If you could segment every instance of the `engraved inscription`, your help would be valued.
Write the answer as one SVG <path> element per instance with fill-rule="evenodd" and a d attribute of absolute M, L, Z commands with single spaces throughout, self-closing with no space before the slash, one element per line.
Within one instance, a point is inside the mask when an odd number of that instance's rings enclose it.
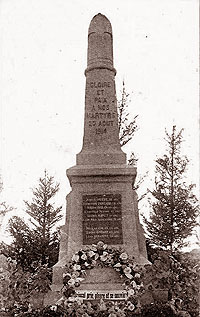
<path fill-rule="evenodd" d="M 87 112 L 86 113 L 86 118 L 90 129 L 95 129 L 93 130 L 96 135 L 108 133 L 109 127 L 113 127 L 115 122 L 113 119 L 117 117 L 117 114 L 112 109 L 112 105 L 115 101 L 108 97 L 110 94 L 109 92 L 112 87 L 112 83 L 110 82 L 87 82 L 87 87 L 86 89 L 92 93 L 89 93 L 91 97 L 90 102 L 90 106 Z"/>
<path fill-rule="evenodd" d="M 95 290 L 78 290 L 77 292 L 76 290 L 77 297 L 78 297 L 86 301 L 89 300 L 101 300 L 99 299 L 108 300 L 114 300 L 116 301 L 123 300 L 127 299 L 128 295 L 128 294 L 127 290 L 105 290 L 101 291 Z"/>
<path fill-rule="evenodd" d="M 83 244 L 91 244 L 96 243 L 99 241 L 103 241 L 108 244 L 123 244 L 122 231 L 122 226 L 121 203 L 121 194 L 108 194 L 98 195 L 83 195 Z"/>
<path fill-rule="evenodd" d="M 100 88 L 111 87 L 111 83 L 109 82 L 90 82 L 89 85 L 91 88 Z"/>

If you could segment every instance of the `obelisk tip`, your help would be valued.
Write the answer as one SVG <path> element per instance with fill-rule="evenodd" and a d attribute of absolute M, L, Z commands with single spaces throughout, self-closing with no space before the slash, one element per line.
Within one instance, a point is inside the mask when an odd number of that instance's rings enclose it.
<path fill-rule="evenodd" d="M 88 34 L 93 33 L 101 33 L 101 34 L 106 32 L 112 34 L 112 27 L 110 22 L 106 16 L 100 13 L 98 13 L 98 14 L 94 16 L 90 23 L 89 30 L 88 29 Z"/>

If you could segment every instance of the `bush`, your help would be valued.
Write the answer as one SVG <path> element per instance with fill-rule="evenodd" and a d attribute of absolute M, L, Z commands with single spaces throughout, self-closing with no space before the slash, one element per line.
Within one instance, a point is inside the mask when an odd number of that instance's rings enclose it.
<path fill-rule="evenodd" d="M 8 258 L 7 261 L 7 268 L 2 272 L 0 277 L 2 281 L 0 290 L 1 302 L 1 310 L 9 312 L 11 316 L 19 316 L 23 313 L 24 314 L 31 310 L 35 310 L 36 307 L 32 307 L 33 305 L 33 299 L 38 296 L 41 298 L 50 288 L 52 273 L 51 269 L 48 268 L 47 265 L 35 264 L 35 268 L 33 273 L 26 271 L 24 272 L 20 266 L 17 266 L 15 262 Z M 41 301 L 41 308 L 43 304 Z"/>
<path fill-rule="evenodd" d="M 179 311 L 185 311 L 189 312 L 192 317 L 197 317 L 199 313 L 199 282 L 200 280 L 199 275 L 200 267 L 198 258 L 192 258 L 188 252 L 188 254 L 180 252 L 177 252 L 172 255 L 169 251 L 167 251 L 160 249 L 154 249 L 148 246 L 149 255 L 152 265 L 146 266 L 146 270 L 144 278 L 145 290 L 149 290 L 153 293 L 157 288 L 157 290 L 166 289 L 168 292 L 168 301 L 174 304 L 179 300 L 179 308 L 176 309 Z"/>
<path fill-rule="evenodd" d="M 141 317 L 174 317 L 176 316 L 172 308 L 167 304 L 161 305 L 163 304 L 156 304 L 152 305 L 148 305 L 146 306 L 142 309 L 142 313 Z"/>

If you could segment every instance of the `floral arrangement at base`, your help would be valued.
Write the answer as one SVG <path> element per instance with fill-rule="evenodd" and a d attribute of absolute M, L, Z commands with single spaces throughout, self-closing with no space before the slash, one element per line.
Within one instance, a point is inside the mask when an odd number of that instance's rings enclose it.
<path fill-rule="evenodd" d="M 120 249 L 110 248 L 102 242 L 84 250 L 81 250 L 74 255 L 71 262 L 64 273 L 63 295 L 57 303 L 44 307 L 39 307 L 29 300 L 30 290 L 34 290 L 34 299 L 37 294 L 41 297 L 46 288 L 47 292 L 49 283 L 48 273 L 48 269 L 38 263 L 36 272 L 31 277 L 23 272 L 13 264 L 9 268 L 9 276 L 4 281 L 4 272 L 1 273 L 2 294 L 8 298 L 0 310 L 0 315 L 7 317 L 13 316 L 18 317 L 74 317 L 78 316 L 91 317 L 173 317 L 199 317 L 199 287 L 200 273 L 199 258 L 191 258 L 189 254 L 179 253 L 172 255 L 167 250 L 156 249 L 149 253 L 152 265 L 146 265 L 142 270 L 134 261 L 134 259 L 128 259 L 127 253 Z M 118 272 L 127 294 L 127 299 L 122 301 L 107 300 L 104 302 L 101 298 L 100 302 L 91 301 L 83 302 L 80 298 L 76 296 L 76 288 L 87 275 L 87 269 L 98 266 L 107 267 L 112 267 Z M 163 296 L 161 296 L 163 291 L 168 294 L 167 299 L 163 300 Z"/>
<path fill-rule="evenodd" d="M 141 308 L 140 301 L 139 299 L 144 290 L 143 284 L 141 280 L 143 272 L 142 268 L 135 263 L 134 259 L 130 259 L 127 254 L 124 250 L 108 246 L 104 242 L 100 241 L 98 243 L 79 251 L 74 254 L 70 263 L 66 265 L 65 270 L 63 274 L 63 290 L 62 288 L 63 296 L 58 303 L 62 303 L 65 307 L 71 309 L 72 306 L 76 305 L 80 305 L 83 303 L 83 299 L 79 298 L 76 294 L 76 289 L 85 278 L 87 275 L 87 270 L 96 267 L 111 267 L 119 273 L 119 277 L 122 279 L 124 290 L 126 290 L 127 294 L 126 300 L 123 304 L 123 311 L 121 312 L 130 311 L 139 312 Z M 105 304 L 106 303 L 102 304 L 104 308 Z M 106 306 L 106 312 L 108 309 Z"/>

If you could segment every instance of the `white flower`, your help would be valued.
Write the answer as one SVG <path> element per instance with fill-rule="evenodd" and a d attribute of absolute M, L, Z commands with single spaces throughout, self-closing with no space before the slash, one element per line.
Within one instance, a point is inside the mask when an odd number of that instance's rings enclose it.
<path fill-rule="evenodd" d="M 132 279 L 133 278 L 132 274 L 126 273 L 125 274 L 128 279 Z"/>
<path fill-rule="evenodd" d="M 91 266 L 96 266 L 96 263 L 98 263 L 94 260 L 92 260 Z"/>
<path fill-rule="evenodd" d="M 85 270 L 81 270 L 81 275 L 83 276 L 87 276 L 87 274 Z"/>
<path fill-rule="evenodd" d="M 136 273 L 135 276 L 135 278 L 139 279 L 140 278 L 140 274 L 138 273 Z"/>
<path fill-rule="evenodd" d="M 97 249 L 103 249 L 104 243 L 105 242 L 99 241 L 97 244 Z"/>
<path fill-rule="evenodd" d="M 104 251 L 102 255 L 100 256 L 100 260 L 104 262 L 105 261 L 106 261 L 108 253 Z"/>
<path fill-rule="evenodd" d="M 130 274 L 132 270 L 131 269 L 130 267 L 125 267 L 123 271 L 124 271 L 125 274 Z"/>
<path fill-rule="evenodd" d="M 74 271 L 71 276 L 71 278 L 76 279 L 78 276 L 79 278 L 80 272 L 78 271 Z"/>
<path fill-rule="evenodd" d="M 97 251 L 97 246 L 94 244 L 92 244 L 91 249 L 93 251 Z"/>
<path fill-rule="evenodd" d="M 132 303 L 130 305 L 129 303 L 128 310 L 132 311 L 136 308 L 135 307 Z"/>
<path fill-rule="evenodd" d="M 136 292 L 132 289 L 129 289 L 128 292 L 128 297 L 133 296 L 135 293 Z"/>
<path fill-rule="evenodd" d="M 55 311 L 56 313 L 57 310 L 57 306 L 56 305 L 52 305 L 51 307 L 50 305 L 50 310 Z"/>
<path fill-rule="evenodd" d="M 120 259 L 124 261 L 128 259 L 128 257 L 127 253 L 123 252 L 120 256 Z"/>
<path fill-rule="evenodd" d="M 101 299 L 100 302 L 99 307 L 100 311 L 106 311 L 107 309 L 107 308 L 104 301 Z"/>
<path fill-rule="evenodd" d="M 99 258 L 99 254 L 97 253 L 96 252 L 94 259 L 97 260 Z"/>
<path fill-rule="evenodd" d="M 81 270 L 81 266 L 77 264 L 76 263 L 73 267 L 73 270 L 76 271 L 80 271 Z"/>
<path fill-rule="evenodd" d="M 104 262 L 106 261 L 107 257 L 102 255 L 101 254 L 100 259 L 103 263 Z"/>
<path fill-rule="evenodd" d="M 136 282 L 133 280 L 134 281 L 130 281 L 132 282 L 130 283 L 133 288 L 136 288 L 137 286 Z"/>
<path fill-rule="evenodd" d="M 88 256 L 91 257 L 95 256 L 95 252 L 93 252 L 92 250 L 88 252 Z"/>
<path fill-rule="evenodd" d="M 69 296 L 68 301 L 73 302 L 77 301 L 76 300 L 76 298 L 74 297 L 70 297 Z"/>
<path fill-rule="evenodd" d="M 69 287 L 70 286 L 74 286 L 75 282 L 75 280 L 74 279 L 70 279 L 68 282 Z"/>
<path fill-rule="evenodd" d="M 63 273 L 63 280 L 67 275 L 69 279 L 71 278 L 71 274 L 67 273 Z"/>
<path fill-rule="evenodd" d="M 72 261 L 74 262 L 78 262 L 79 260 L 79 255 L 78 254 L 74 254 L 72 257 Z"/>
<path fill-rule="evenodd" d="M 87 267 L 91 265 L 87 262 L 86 262 L 83 264 Z"/>
<path fill-rule="evenodd" d="M 82 261 L 83 260 L 87 260 L 87 256 L 84 252 L 81 256 Z"/>

